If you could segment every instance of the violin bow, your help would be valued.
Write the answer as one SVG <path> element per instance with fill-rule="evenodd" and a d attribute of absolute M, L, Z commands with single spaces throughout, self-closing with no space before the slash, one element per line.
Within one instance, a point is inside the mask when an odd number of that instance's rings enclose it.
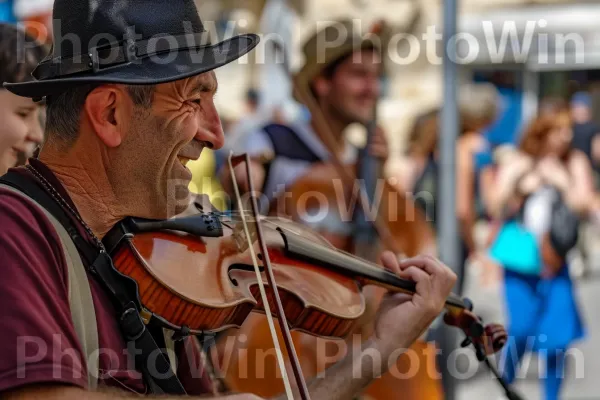
<path fill-rule="evenodd" d="M 258 203 L 254 195 L 255 191 L 251 176 L 249 157 L 247 153 L 235 156 L 231 151 L 228 159 L 236 200 L 240 206 L 240 214 L 254 267 L 261 296 L 265 309 L 266 316 L 276 352 L 278 362 L 288 399 L 293 399 L 293 393 L 286 370 L 281 349 L 276 332 L 264 284 L 249 230 L 242 201 L 233 168 L 241 163 L 245 165 L 249 188 L 252 216 L 255 226 L 255 230 L 260 247 L 261 257 L 265 270 L 270 291 L 275 305 L 276 313 L 287 351 L 292 363 L 292 368 L 299 392 L 302 400 L 310 400 L 309 393 L 293 343 L 273 273 L 272 267 L 259 219 Z"/>

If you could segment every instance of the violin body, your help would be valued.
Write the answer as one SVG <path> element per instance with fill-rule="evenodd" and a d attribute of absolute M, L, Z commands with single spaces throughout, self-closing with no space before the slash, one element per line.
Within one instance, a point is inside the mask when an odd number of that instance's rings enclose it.
<path fill-rule="evenodd" d="M 146 315 L 160 319 L 162 323 L 177 331 L 185 326 L 193 333 L 217 332 L 231 328 L 240 328 L 251 312 L 265 312 L 251 255 L 250 248 L 246 248 L 239 230 L 223 227 L 222 237 L 200 237 L 190 234 L 172 231 L 130 233 L 135 229 L 129 220 L 124 220 L 108 233 L 107 242 L 111 244 L 113 262 L 116 269 L 136 282 L 140 301 Z M 269 248 L 269 256 L 288 323 L 292 329 L 308 332 L 313 335 L 336 338 L 344 337 L 350 332 L 357 319 L 364 313 L 365 303 L 359 282 L 353 278 L 286 255 L 290 245 L 294 243 L 294 238 L 268 225 L 265 232 Z M 303 233 L 303 239 L 297 239 L 297 243 L 310 242 L 317 243 L 326 251 L 334 248 L 313 232 L 309 239 L 306 231 L 296 227 Z M 270 221 L 277 226 L 284 226 L 285 222 L 265 218 L 262 223 Z M 268 302 L 273 303 L 271 295 L 267 292 Z M 258 254 L 259 250 L 255 242 L 254 251 Z M 262 279 L 267 280 L 263 272 Z"/>
<path fill-rule="evenodd" d="M 217 368 L 230 389 L 268 397 L 283 392 L 283 381 L 274 356 L 274 349 L 268 326 L 249 247 L 245 248 L 238 224 L 232 228 L 221 226 L 219 235 L 202 237 L 184 232 L 166 230 L 143 232 L 130 218 L 116 225 L 104 239 L 111 252 L 114 266 L 119 272 L 135 281 L 145 320 L 156 318 L 164 325 L 176 331 L 184 328 L 195 334 L 225 331 L 219 338 Z M 367 281 L 326 268 L 321 260 L 338 254 L 334 246 L 318 234 L 302 226 L 277 218 L 263 217 L 269 257 L 288 324 L 293 331 L 292 336 L 305 378 L 315 376 L 344 356 L 347 350 L 345 338 L 356 329 L 357 323 L 365 313 L 366 303 L 362 290 Z M 406 391 L 427 399 L 436 398 L 425 394 L 433 388 L 418 385 L 413 378 Z M 403 354 L 397 364 L 400 374 L 411 370 L 412 357 Z M 381 391 L 389 379 L 384 376 L 368 390 Z M 316 247 L 302 254 L 301 247 L 314 242 Z M 418 354 L 422 354 L 423 344 L 414 347 Z M 272 295 L 267 290 L 267 298 L 272 307 Z M 287 351 L 282 348 L 284 359 L 289 360 Z M 360 346 L 360 340 L 349 340 Z M 255 242 L 254 249 L 258 255 L 259 250 Z M 281 330 L 276 329 L 281 340 Z M 314 252 L 314 260 L 308 255 Z M 286 228 L 287 235 L 280 228 Z"/>

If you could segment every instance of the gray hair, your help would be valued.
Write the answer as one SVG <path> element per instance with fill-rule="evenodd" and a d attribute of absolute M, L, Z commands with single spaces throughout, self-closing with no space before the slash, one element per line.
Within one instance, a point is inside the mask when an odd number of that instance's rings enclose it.
<path fill-rule="evenodd" d="M 86 99 L 90 92 L 95 88 L 99 86 L 98 84 L 85 84 L 67 90 L 48 100 L 46 114 L 46 130 L 47 134 L 57 138 L 68 144 L 72 143 L 77 139 L 78 135 L 80 120 L 80 114 Z M 127 85 L 127 91 L 135 105 L 147 109 L 151 107 L 155 85 Z"/>

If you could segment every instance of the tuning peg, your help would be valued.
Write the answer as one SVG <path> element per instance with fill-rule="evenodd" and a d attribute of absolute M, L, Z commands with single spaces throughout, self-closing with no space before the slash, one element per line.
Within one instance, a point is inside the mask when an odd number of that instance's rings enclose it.
<path fill-rule="evenodd" d="M 472 311 L 474 307 L 473 303 L 470 299 L 466 298 L 463 298 L 463 301 L 467 310 Z"/>

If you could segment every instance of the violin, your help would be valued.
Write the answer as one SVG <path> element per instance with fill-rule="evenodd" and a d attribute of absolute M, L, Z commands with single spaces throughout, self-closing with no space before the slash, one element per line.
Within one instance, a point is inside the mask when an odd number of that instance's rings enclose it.
<path fill-rule="evenodd" d="M 256 198 L 251 196 L 251 212 L 243 211 L 231 215 L 199 209 L 192 215 L 157 221 L 137 218 L 128 218 L 118 223 L 103 239 L 117 271 L 136 282 L 142 318 L 146 324 L 152 319 L 181 335 L 215 332 L 242 325 L 251 312 L 264 313 L 269 319 L 275 347 L 279 347 L 271 317 L 277 317 L 288 353 L 292 359 L 295 378 L 303 400 L 309 396 L 290 337 L 290 329 L 302 331 L 319 337 L 344 338 L 365 310 L 365 301 L 361 291 L 367 285 L 376 285 L 392 292 L 415 294 L 415 283 L 403 279 L 377 265 L 336 248 L 316 233 L 292 221 L 259 215 Z M 506 342 L 506 333 L 500 325 L 485 325 L 473 312 L 473 305 L 467 300 L 451 294 L 446 301 L 446 323 L 460 328 L 483 357 L 498 352 Z M 231 155 L 229 161 L 232 172 L 234 163 L 244 163 L 250 177 L 249 157 L 245 155 L 235 157 Z M 289 381 L 285 387 L 289 398 L 293 398 Z"/>

